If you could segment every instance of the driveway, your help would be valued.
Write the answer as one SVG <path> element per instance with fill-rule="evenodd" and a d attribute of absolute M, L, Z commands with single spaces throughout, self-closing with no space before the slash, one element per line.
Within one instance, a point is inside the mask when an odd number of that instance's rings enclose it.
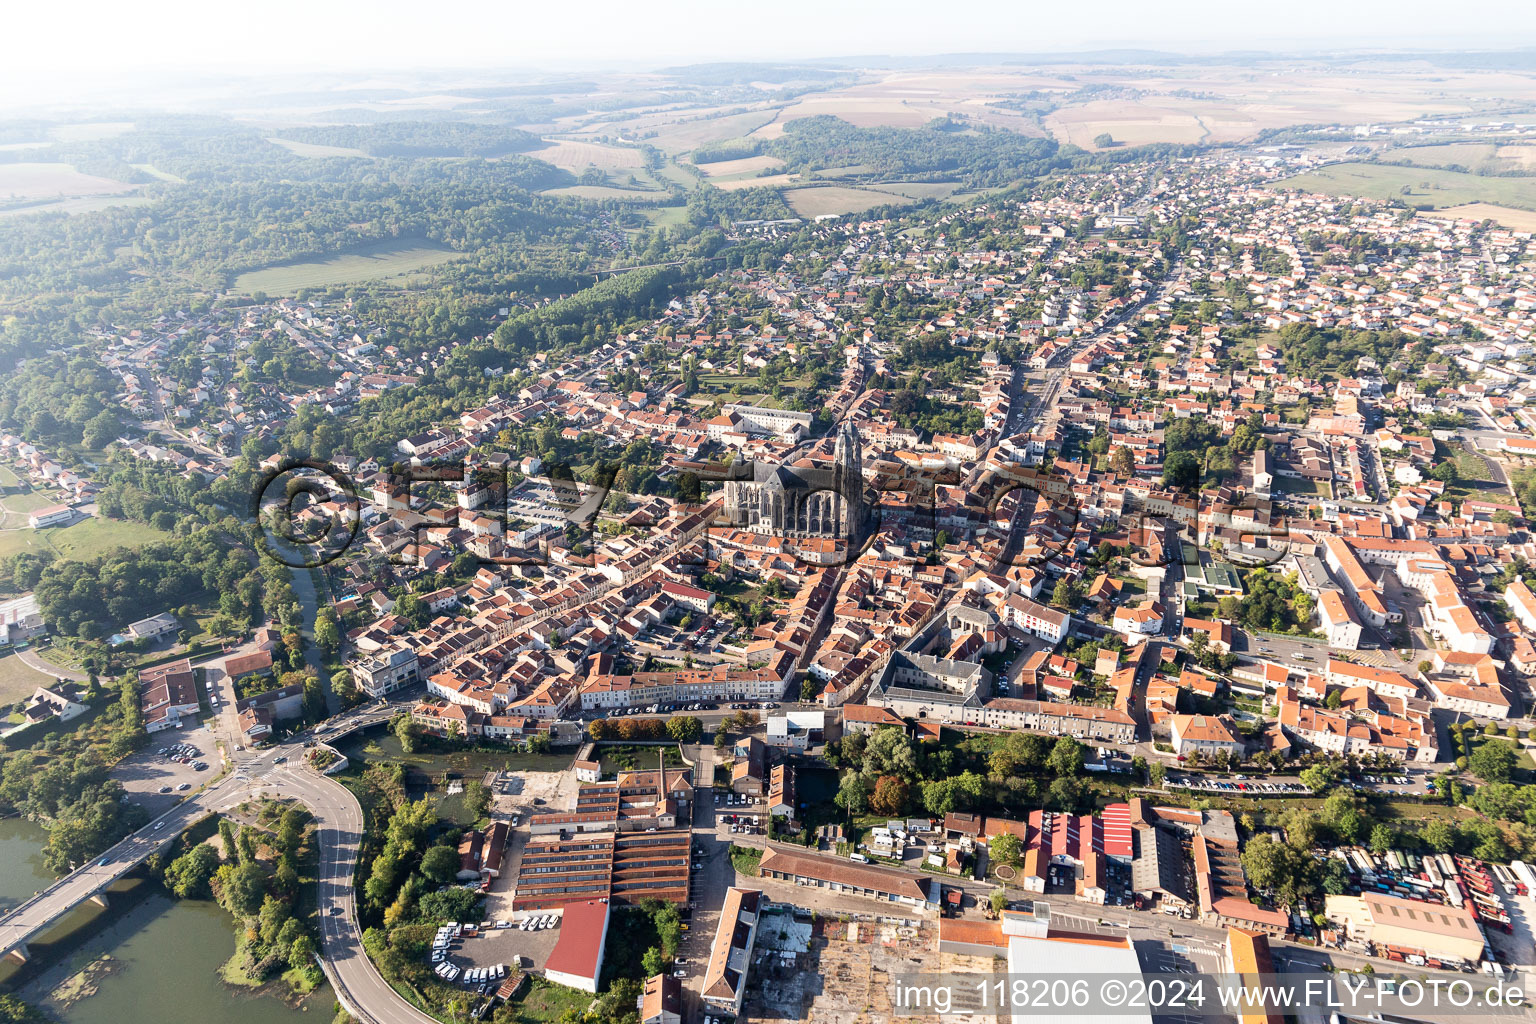
<path fill-rule="evenodd" d="M 63 679 L 79 682 L 85 682 L 89 676 L 81 670 L 67 669 L 56 665 L 40 656 L 35 647 L 22 650 L 15 651 L 15 656 L 28 666 L 38 671 L 58 679 Z"/>

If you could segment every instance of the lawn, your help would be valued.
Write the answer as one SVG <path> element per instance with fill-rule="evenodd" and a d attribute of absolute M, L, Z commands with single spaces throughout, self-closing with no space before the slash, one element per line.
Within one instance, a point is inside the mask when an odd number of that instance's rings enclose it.
<path fill-rule="evenodd" d="M 271 295 L 284 295 L 306 288 L 319 288 L 348 283 L 405 276 L 429 269 L 460 256 L 457 252 L 424 240 L 396 240 L 376 242 L 328 257 L 273 265 L 241 274 L 235 282 L 233 292 L 247 294 L 262 292 Z"/>
<path fill-rule="evenodd" d="M 569 1013 L 574 1018 L 584 1012 L 594 999 L 592 995 L 539 978 L 533 978 L 527 992 L 507 1005 L 510 1015 L 509 1019 L 517 1024 L 550 1024 L 563 1018 Z"/>
<path fill-rule="evenodd" d="M 650 769 L 654 768 L 660 755 L 667 768 L 680 767 L 682 762 L 677 746 L 670 744 L 643 745 L 604 744 L 599 746 L 601 771 L 606 777 L 621 771 Z"/>
<path fill-rule="evenodd" d="M 66 527 L 49 528 L 42 531 L 53 548 L 65 557 L 79 559 L 92 558 L 118 546 L 136 548 L 158 541 L 171 539 L 171 535 L 148 524 L 130 521 L 91 517 Z"/>
<path fill-rule="evenodd" d="M 361 741 L 355 735 L 337 744 L 339 750 L 353 760 L 402 763 L 412 770 L 438 779 L 451 772 L 473 779 L 490 770 L 525 771 L 564 771 L 574 758 L 573 753 L 542 755 L 522 753 L 501 748 L 455 749 L 439 748 L 428 738 L 419 739 L 417 752 L 405 755 L 396 736 L 383 730 L 372 731 Z"/>
<path fill-rule="evenodd" d="M 50 685 L 55 682 L 55 678 L 31 668 L 16 653 L 10 653 L 0 658 L 0 705 L 12 704 L 27 699 L 41 685 Z"/>
<path fill-rule="evenodd" d="M 1351 162 L 1325 166 L 1315 171 L 1270 183 L 1269 187 L 1401 201 L 1415 207 L 1443 208 L 1472 203 L 1489 203 L 1524 209 L 1536 209 L 1536 178 L 1483 176 L 1437 168 L 1405 167 Z"/>
<path fill-rule="evenodd" d="M 1315 481 L 1307 478 L 1275 475 L 1273 487 L 1276 492 L 1303 495 L 1309 495 L 1321 497 L 1329 497 L 1329 485 L 1324 481 Z"/>

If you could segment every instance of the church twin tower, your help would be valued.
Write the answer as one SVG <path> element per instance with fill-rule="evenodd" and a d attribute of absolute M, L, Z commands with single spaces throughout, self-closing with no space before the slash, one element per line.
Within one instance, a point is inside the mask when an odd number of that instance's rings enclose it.
<path fill-rule="evenodd" d="M 862 470 L 862 445 L 852 424 L 843 422 L 837 432 L 831 470 L 819 467 L 773 466 L 754 461 L 748 474 L 746 465 L 736 463 L 733 478 L 725 484 L 725 516 L 732 524 L 757 532 L 795 538 L 815 537 L 859 540 L 867 519 Z"/>

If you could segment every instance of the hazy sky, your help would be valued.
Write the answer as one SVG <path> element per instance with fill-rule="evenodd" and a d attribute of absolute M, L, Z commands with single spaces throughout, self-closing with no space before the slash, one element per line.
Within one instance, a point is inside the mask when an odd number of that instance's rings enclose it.
<path fill-rule="evenodd" d="M 1492 0 L 1470 4 L 1425 0 L 1300 0 L 1285 4 L 1245 4 L 1231 0 L 1107 0 L 1039 3 L 1034 0 L 884 0 L 878 3 L 831 0 L 774 0 L 768 3 L 607 0 L 531 3 L 514 0 L 221 0 L 151 0 L 137 5 L 114 0 L 14 0 L 3 15 L 8 43 L 0 85 L 0 107 L 35 102 L 55 89 L 60 96 L 132 74 L 186 71 L 278 72 L 457 67 L 539 68 L 625 61 L 641 66 L 739 59 L 784 59 L 863 54 L 1068 51 L 1106 47 L 1151 47 L 1191 52 L 1231 49 L 1536 46 L 1536 22 L 1528 0 Z"/>

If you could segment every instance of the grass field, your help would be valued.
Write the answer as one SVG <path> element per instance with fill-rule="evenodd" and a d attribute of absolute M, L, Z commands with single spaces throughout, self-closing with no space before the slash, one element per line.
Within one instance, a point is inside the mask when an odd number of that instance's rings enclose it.
<path fill-rule="evenodd" d="M 1340 163 L 1272 183 L 1269 187 L 1382 199 L 1396 199 L 1415 206 L 1428 205 L 1438 209 L 1474 203 L 1488 203 L 1536 211 L 1536 178 L 1510 177 L 1487 177 L 1435 168 L 1404 167 L 1359 163 Z"/>
<path fill-rule="evenodd" d="M 681 226 L 687 222 L 687 208 L 683 206 L 651 208 L 650 210 L 643 211 L 654 227 L 668 227 Z"/>
<path fill-rule="evenodd" d="M 0 503 L 8 510 L 13 512 L 28 513 L 50 505 L 59 503 L 60 499 L 56 496 L 35 490 L 30 492 L 11 495 L 0 498 Z"/>
<path fill-rule="evenodd" d="M 856 213 L 878 206 L 893 204 L 902 206 L 913 201 L 908 197 L 873 190 L 838 186 L 791 188 L 783 192 L 784 198 L 797 213 L 805 217 L 813 217 L 825 215 Z"/>
<path fill-rule="evenodd" d="M 79 173 L 71 164 L 19 162 L 0 165 L 0 197 L 20 199 L 39 199 L 60 196 L 89 196 L 112 195 L 131 191 L 137 186 L 101 177 Z"/>
<path fill-rule="evenodd" d="M 950 182 L 880 182 L 875 184 L 880 191 L 888 192 L 918 200 L 933 199 L 933 198 L 944 199 L 955 193 L 960 187 L 958 183 Z"/>
<path fill-rule="evenodd" d="M 39 530 L 23 529 L 0 532 L 0 558 L 26 551 L 51 551 L 63 557 L 87 559 L 119 546 L 133 548 L 159 540 L 169 539 L 170 535 L 147 524 L 91 517 L 66 527 L 55 527 Z"/>
<path fill-rule="evenodd" d="M 590 1006 L 593 997 L 583 992 L 535 977 L 525 995 L 510 1002 L 506 1010 L 514 1024 L 543 1024 L 562 1019 L 567 1014 L 580 1014 Z"/>
<path fill-rule="evenodd" d="M 317 288 L 361 281 L 404 276 L 428 269 L 455 258 L 460 254 L 436 244 L 419 240 L 389 240 L 358 248 L 352 251 L 325 258 L 281 264 L 248 272 L 239 276 L 234 285 L 234 292 L 248 294 L 260 291 L 272 295 L 288 294 L 303 288 Z"/>
<path fill-rule="evenodd" d="M 316 158 L 333 157 L 368 158 L 368 154 L 358 149 L 312 144 L 273 137 L 265 140 L 282 147 L 299 156 Z"/>

